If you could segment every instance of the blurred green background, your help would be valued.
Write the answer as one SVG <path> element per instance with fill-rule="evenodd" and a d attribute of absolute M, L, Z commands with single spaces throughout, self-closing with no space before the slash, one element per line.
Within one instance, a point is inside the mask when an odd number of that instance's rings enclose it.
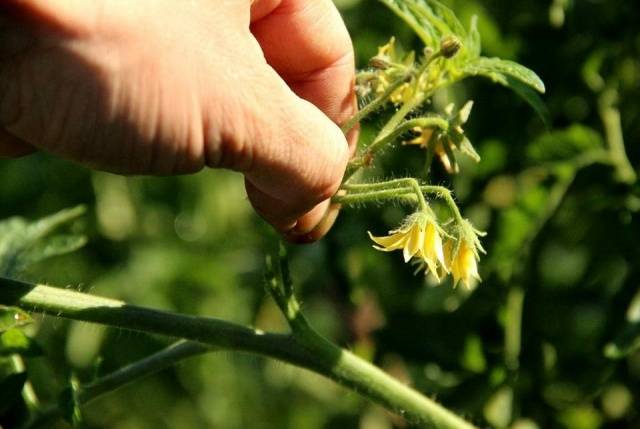
<path fill-rule="evenodd" d="M 466 131 L 484 160 L 479 164 L 462 164 L 463 174 L 451 180 L 436 166 L 435 181 L 453 187 L 465 214 L 489 234 L 482 241 L 488 252 L 480 267 L 483 282 L 473 290 L 434 285 L 395 256 L 374 251 L 365 232 L 386 233 L 407 213 L 402 207 L 375 207 L 343 212 L 331 234 L 319 243 L 291 249 L 292 273 L 309 319 L 324 334 L 483 427 L 524 429 L 545 428 L 640 428 L 640 351 L 632 350 L 615 360 L 604 355 L 605 346 L 623 334 L 621 345 L 640 344 L 640 256 L 640 185 L 621 180 L 613 167 L 597 164 L 578 169 L 584 155 L 608 146 L 614 127 L 603 123 L 618 111 L 631 165 L 640 166 L 640 62 L 639 3 L 626 0 L 514 0 L 448 1 L 466 26 L 474 13 L 478 15 L 484 55 L 514 59 L 539 73 L 548 88 L 544 98 L 551 112 L 552 128 L 547 130 L 529 107 L 509 91 L 481 79 L 464 82 L 435 100 L 476 101 Z M 19 216 L 34 219 L 77 204 L 87 204 L 90 212 L 78 226 L 89 235 L 89 244 L 79 252 L 38 265 L 22 276 L 26 279 L 64 286 L 162 309 L 218 317 L 267 329 L 285 329 L 282 319 L 262 288 L 263 258 L 274 245 L 274 234 L 253 212 L 246 199 L 240 174 L 208 170 L 192 176 L 165 178 L 127 178 L 90 171 L 39 153 L 17 161 L 0 160 L 0 218 Z M 83 410 L 89 428 L 351 428 L 380 429 L 409 427 L 400 419 L 313 374 L 258 357 L 223 352 L 196 358 L 98 400 Z M 163 339 L 46 316 L 31 331 L 44 348 L 47 356 L 26 360 L 36 392 L 43 401 L 54 400 L 73 372 L 84 381 L 147 355 L 167 343 Z M 355 44 L 359 68 L 394 34 L 405 47 L 420 48 L 410 31 L 381 4 L 373 0 L 339 0 L 340 7 Z M 388 172 L 419 174 L 424 160 L 418 149 L 380 160 Z M 364 139 L 378 123 L 374 120 L 362 130 Z M 8 427 L 15 416 L 5 415 L 0 422 Z"/>

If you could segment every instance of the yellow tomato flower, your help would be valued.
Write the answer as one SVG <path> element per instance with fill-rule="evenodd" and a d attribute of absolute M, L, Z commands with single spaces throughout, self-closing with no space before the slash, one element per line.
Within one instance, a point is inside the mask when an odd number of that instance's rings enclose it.
<path fill-rule="evenodd" d="M 432 216 L 422 212 L 418 212 L 407 219 L 402 227 L 396 230 L 390 231 L 388 236 L 376 237 L 369 232 L 369 236 L 377 244 L 373 246 L 378 250 L 388 252 L 402 249 L 405 262 L 408 262 L 411 258 L 416 257 L 425 263 L 431 273 L 438 278 L 438 265 L 444 266 L 445 261 L 441 237 L 436 224 Z"/>
<path fill-rule="evenodd" d="M 469 287 L 473 277 L 480 282 L 481 279 L 478 273 L 476 252 L 473 245 L 469 245 L 466 241 L 462 241 L 457 249 L 455 248 L 456 244 L 452 240 L 448 240 L 445 244 L 444 248 L 445 258 L 448 268 L 453 276 L 454 286 L 461 280 L 466 287 Z"/>

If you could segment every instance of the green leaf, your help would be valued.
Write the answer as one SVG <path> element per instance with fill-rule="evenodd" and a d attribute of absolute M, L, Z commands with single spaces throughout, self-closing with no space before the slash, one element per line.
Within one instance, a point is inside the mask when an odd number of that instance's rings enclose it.
<path fill-rule="evenodd" d="M 478 18 L 474 15 L 471 19 L 468 34 L 464 44 L 468 52 L 468 58 L 471 59 L 479 57 L 481 52 L 481 37 L 477 27 Z"/>
<path fill-rule="evenodd" d="M 435 0 L 380 0 L 409 25 L 426 46 L 438 51 L 442 37 L 449 35 L 456 35 L 464 42 L 467 38 L 467 32 L 455 15 L 452 10 Z"/>
<path fill-rule="evenodd" d="M 479 58 L 468 60 L 461 64 L 460 71 L 464 77 L 473 76 L 480 76 L 488 78 L 495 82 L 511 89 L 528 103 L 537 113 L 547 128 L 550 128 L 550 114 L 544 102 L 536 92 L 545 93 L 545 85 L 535 72 L 515 62 L 498 58 L 479 57 Z"/>
<path fill-rule="evenodd" d="M 42 348 L 32 339 L 27 336 L 19 329 L 10 329 L 0 335 L 0 356 L 8 356 L 14 354 L 19 354 L 28 357 L 35 357 L 43 354 Z"/>
<path fill-rule="evenodd" d="M 32 322 L 31 316 L 26 312 L 16 307 L 12 307 L 0 306 L 0 333 L 1 333 L 10 329 L 19 327 L 23 326 Z"/>
<path fill-rule="evenodd" d="M 388 0 L 381 0 L 386 6 L 392 10 L 395 14 L 406 22 L 409 26 L 423 42 L 427 46 L 437 50 L 439 44 L 439 40 L 432 26 L 424 19 L 425 13 L 420 14 L 419 11 L 428 7 L 424 1 L 412 0 L 414 1 Z"/>
<path fill-rule="evenodd" d="M 85 208 L 81 206 L 65 210 L 31 223 L 21 218 L 11 218 L 0 223 L 0 276 L 13 277 L 22 272 L 29 266 L 37 262 L 59 255 L 71 252 L 84 245 L 86 241 L 84 236 L 76 234 L 50 237 L 58 228 L 71 222 L 84 214 Z"/>
<path fill-rule="evenodd" d="M 21 393 L 24 385 L 27 380 L 27 373 L 24 372 L 11 374 L 0 380 L 0 415 L 4 414 L 9 409 L 14 405 L 16 401 L 22 399 Z"/>
<path fill-rule="evenodd" d="M 486 77 L 497 83 L 510 87 L 509 76 L 519 81 L 541 93 L 545 93 L 545 85 L 536 73 L 529 69 L 515 62 L 498 58 L 478 57 L 480 58 L 468 61 L 462 66 L 462 72 L 467 75 L 474 76 L 481 76 Z"/>
<path fill-rule="evenodd" d="M 551 116 L 548 108 L 540 96 L 532 88 L 517 80 L 511 77 L 507 77 L 508 84 L 507 86 L 529 104 L 537 114 L 547 129 L 551 129 Z"/>

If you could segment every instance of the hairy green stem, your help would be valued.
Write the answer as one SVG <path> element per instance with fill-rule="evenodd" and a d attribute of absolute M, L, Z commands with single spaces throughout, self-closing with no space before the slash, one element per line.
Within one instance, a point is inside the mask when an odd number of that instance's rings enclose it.
<path fill-rule="evenodd" d="M 282 360 L 313 371 L 325 376 L 377 403 L 404 416 L 410 423 L 433 428 L 473 428 L 473 426 L 440 405 L 391 377 L 378 368 L 333 344 L 311 330 L 304 332 L 304 336 L 266 333 L 217 319 L 178 314 L 130 305 L 120 301 L 94 296 L 72 291 L 0 278 L 0 303 L 71 319 L 104 324 L 125 329 L 182 338 L 217 347 L 254 353 Z"/>
<path fill-rule="evenodd" d="M 345 123 L 343 125 L 341 129 L 345 134 L 349 131 L 359 122 L 382 106 L 397 89 L 411 78 L 412 74 L 413 73 L 409 72 L 401 76 L 387 87 L 383 93 L 360 110 Z"/>
<path fill-rule="evenodd" d="M 442 186 L 430 185 L 419 185 L 416 179 L 404 178 L 402 179 L 394 179 L 389 181 L 369 184 L 345 184 L 342 188 L 348 192 L 344 195 L 333 196 L 332 201 L 345 205 L 356 205 L 371 202 L 379 202 L 383 200 L 406 199 L 407 194 L 412 194 L 416 192 L 416 185 L 419 190 L 417 193 L 422 196 L 426 193 L 436 195 L 444 200 L 458 224 L 463 224 L 463 218 L 450 190 Z"/>
<path fill-rule="evenodd" d="M 414 128 L 438 128 L 445 131 L 448 129 L 449 123 L 444 119 L 437 116 L 425 117 L 408 120 L 400 124 L 392 131 L 388 134 L 373 142 L 366 150 L 365 154 L 372 155 L 388 144 L 394 141 L 397 137 Z"/>

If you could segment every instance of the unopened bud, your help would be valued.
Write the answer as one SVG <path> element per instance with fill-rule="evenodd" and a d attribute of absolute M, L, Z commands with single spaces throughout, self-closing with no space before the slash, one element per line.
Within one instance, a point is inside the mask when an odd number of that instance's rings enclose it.
<path fill-rule="evenodd" d="M 456 37 L 451 35 L 444 37 L 441 41 L 440 48 L 440 52 L 443 57 L 448 58 L 452 58 L 458 53 L 462 46 L 462 42 Z"/>
<path fill-rule="evenodd" d="M 385 59 L 381 57 L 378 56 L 372 57 L 369 62 L 369 66 L 378 69 L 383 70 L 387 69 L 390 65 L 390 63 Z"/>

